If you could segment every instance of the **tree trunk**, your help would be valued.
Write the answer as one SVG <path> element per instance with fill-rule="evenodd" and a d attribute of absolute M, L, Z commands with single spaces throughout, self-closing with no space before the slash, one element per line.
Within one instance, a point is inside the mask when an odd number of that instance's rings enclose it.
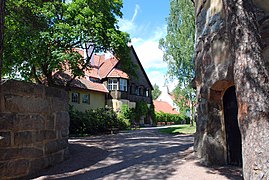
<path fill-rule="evenodd" d="M 194 124 L 194 110 L 192 97 L 192 93 L 190 90 L 189 95 L 189 101 L 190 105 L 189 103 L 190 113 L 190 126 L 192 127 Z"/>
<path fill-rule="evenodd" d="M 0 0 L 0 83 L 2 79 L 2 70 L 3 58 L 4 42 L 4 17 L 5 13 L 4 15 L 5 5 L 5 0 Z"/>
<path fill-rule="evenodd" d="M 226 18 L 227 31 L 230 36 L 231 50 L 234 60 L 234 79 L 236 90 L 238 105 L 238 119 L 242 138 L 243 170 L 244 179 L 269 179 L 269 153 L 268 149 L 269 145 L 269 92 L 268 73 L 265 67 L 265 62 L 262 55 L 261 42 L 253 7 L 252 0 L 223 0 L 226 13 Z"/>

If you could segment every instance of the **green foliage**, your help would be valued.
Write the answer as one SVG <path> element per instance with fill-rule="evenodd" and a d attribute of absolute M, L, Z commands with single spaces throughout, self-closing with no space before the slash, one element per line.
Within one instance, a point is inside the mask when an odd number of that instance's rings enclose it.
<path fill-rule="evenodd" d="M 168 25 L 167 28 L 167 36 L 160 40 L 159 44 L 160 48 L 164 51 L 164 59 L 168 64 L 168 73 L 171 78 L 177 78 L 179 82 L 177 89 L 174 94 L 176 95 L 178 100 L 177 103 L 182 112 L 180 113 L 186 114 L 186 111 L 189 109 L 191 113 L 191 118 L 193 122 L 194 111 L 195 91 L 190 85 L 194 77 L 194 64 L 193 60 L 194 55 L 195 31 L 195 17 L 194 4 L 189 0 L 170 0 L 170 14 L 167 20 Z M 189 101 L 190 107 L 186 107 L 186 101 Z"/>
<path fill-rule="evenodd" d="M 171 77 L 175 77 L 179 80 L 180 84 L 182 84 L 186 86 L 190 83 L 194 76 L 194 66 L 193 59 L 194 53 L 195 31 L 195 20 L 194 7 L 193 3 L 189 0 L 170 0 L 170 15 L 167 19 L 168 26 L 167 27 L 167 34 L 165 38 L 161 39 L 159 43 L 160 47 L 164 52 L 164 59 L 168 64 L 169 72 L 168 72 Z"/>
<path fill-rule="evenodd" d="M 182 115 L 172 114 L 162 112 L 158 112 L 154 114 L 156 114 L 156 122 L 174 122 L 174 124 L 185 124 L 185 123 L 189 124 L 190 122 L 188 117 L 182 117 Z"/>
<path fill-rule="evenodd" d="M 170 134 L 194 134 L 196 132 L 196 128 L 195 126 L 185 125 L 179 125 L 175 127 L 163 128 L 165 129 L 160 129 L 160 132 Z"/>
<path fill-rule="evenodd" d="M 137 124 L 142 116 L 143 116 L 147 117 L 145 116 L 148 116 L 149 110 L 147 103 L 143 101 L 138 101 L 140 102 L 136 102 L 136 106 L 134 110 L 135 121 Z"/>
<path fill-rule="evenodd" d="M 64 1 L 22 0 L 7 1 L 6 8 L 7 8 L 5 36 L 5 45 L 4 56 L 4 74 L 14 77 L 19 72 L 23 79 L 27 81 L 33 81 L 41 83 L 53 84 L 52 73 L 61 70 L 70 69 L 73 75 L 71 79 L 83 75 L 83 70 L 89 68 L 89 63 L 92 53 L 93 48 L 95 52 L 106 51 L 111 51 L 121 60 L 128 62 L 130 61 L 129 54 L 130 50 L 127 45 L 130 39 L 128 34 L 120 31 L 117 26 L 117 17 L 122 17 L 121 9 L 122 7 L 122 0 L 99 1 L 93 0 L 73 0 L 68 3 Z M 81 48 L 89 51 L 85 60 L 79 53 L 74 51 L 74 48 Z M 126 62 L 127 68 L 131 69 L 131 64 Z"/>
<path fill-rule="evenodd" d="M 88 134 L 92 135 L 94 134 L 98 134 L 108 132 L 112 129 L 114 128 L 123 129 L 127 128 L 128 124 L 128 123 L 123 120 L 118 118 L 116 114 L 112 109 L 113 108 L 101 108 L 94 110 L 88 110 L 84 112 L 81 112 L 76 110 L 71 107 L 70 108 L 69 114 L 70 116 L 70 134 L 79 135 Z"/>
<path fill-rule="evenodd" d="M 161 92 L 158 85 L 156 84 L 154 84 L 153 87 L 152 96 L 153 100 L 157 99 L 158 97 L 161 93 Z"/>
<path fill-rule="evenodd" d="M 155 108 L 153 104 L 151 104 L 149 108 L 149 114 L 152 120 L 152 124 L 155 125 L 157 125 L 157 121 L 155 112 Z"/>
<path fill-rule="evenodd" d="M 130 108 L 129 107 L 127 104 L 123 104 L 120 112 L 118 116 L 120 120 L 124 123 L 126 124 L 122 126 L 125 126 L 127 130 L 131 125 L 131 124 L 134 120 L 134 109 Z"/>

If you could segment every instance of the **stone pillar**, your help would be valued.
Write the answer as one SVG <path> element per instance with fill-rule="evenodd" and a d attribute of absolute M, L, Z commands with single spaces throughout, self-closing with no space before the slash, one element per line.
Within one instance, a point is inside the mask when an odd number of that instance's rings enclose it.
<path fill-rule="evenodd" d="M 0 179 L 10 179 L 24 177 L 41 169 L 62 161 L 68 157 L 68 145 L 69 125 L 68 102 L 68 94 L 63 90 L 55 88 L 51 88 L 39 85 L 10 80 L 2 84 L 2 92 L 0 96 L 1 100 L 0 109 Z"/>

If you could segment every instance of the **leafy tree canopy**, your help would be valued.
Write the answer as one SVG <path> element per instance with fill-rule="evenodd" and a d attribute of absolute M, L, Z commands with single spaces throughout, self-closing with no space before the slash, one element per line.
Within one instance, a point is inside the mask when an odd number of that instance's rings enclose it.
<path fill-rule="evenodd" d="M 170 0 L 170 14 L 167 20 L 168 25 L 167 28 L 167 34 L 165 38 L 160 39 L 159 44 L 160 48 L 165 52 L 163 58 L 168 64 L 168 75 L 172 78 L 176 78 L 179 82 L 178 86 L 174 92 L 177 97 L 180 97 L 179 101 L 177 102 L 181 110 L 186 110 L 186 103 L 185 99 L 190 102 L 191 115 L 194 116 L 194 109 L 195 93 L 190 85 L 194 77 L 194 64 L 193 60 L 194 54 L 195 30 L 195 21 L 194 6 L 193 1 L 189 0 Z M 193 120 L 193 118 L 190 119 Z"/>
<path fill-rule="evenodd" d="M 167 27 L 167 34 L 165 38 L 160 39 L 159 44 L 160 48 L 165 52 L 163 58 L 168 64 L 168 73 L 170 77 L 174 77 L 178 79 L 180 84 L 187 86 L 191 81 L 194 77 L 194 64 L 193 59 L 194 51 L 195 25 L 194 6 L 191 0 L 170 0 L 170 15 L 167 19 L 168 26 Z"/>
<path fill-rule="evenodd" d="M 74 78 L 83 75 L 83 70 L 89 68 L 89 63 L 93 52 L 109 51 L 114 53 L 120 60 L 129 60 L 129 50 L 127 44 L 130 40 L 128 34 L 120 31 L 117 25 L 117 17 L 122 17 L 122 0 L 74 0 L 66 2 L 63 0 L 50 1 L 52 0 L 8 0 L 6 3 L 6 17 L 5 21 L 6 25 L 5 33 L 4 66 L 4 74 L 14 77 L 18 71 L 24 80 L 42 83 L 46 82 L 49 86 L 53 84 L 52 73 L 61 70 L 70 69 Z M 74 48 L 81 48 L 87 51 L 87 56 L 84 60 L 78 52 L 74 51 Z"/>
<path fill-rule="evenodd" d="M 156 84 L 154 84 L 153 87 L 154 90 L 152 92 L 152 96 L 153 100 L 157 99 L 158 97 L 161 93 L 161 92 L 158 85 Z"/>

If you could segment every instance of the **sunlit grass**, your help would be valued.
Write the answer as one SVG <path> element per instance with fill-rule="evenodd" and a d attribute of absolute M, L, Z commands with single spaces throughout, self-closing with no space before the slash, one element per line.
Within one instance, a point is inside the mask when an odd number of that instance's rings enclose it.
<path fill-rule="evenodd" d="M 194 134 L 196 130 L 196 126 L 190 126 L 190 124 L 185 124 L 181 125 L 176 125 L 178 126 L 164 128 L 159 130 L 161 133 L 176 134 Z"/>

